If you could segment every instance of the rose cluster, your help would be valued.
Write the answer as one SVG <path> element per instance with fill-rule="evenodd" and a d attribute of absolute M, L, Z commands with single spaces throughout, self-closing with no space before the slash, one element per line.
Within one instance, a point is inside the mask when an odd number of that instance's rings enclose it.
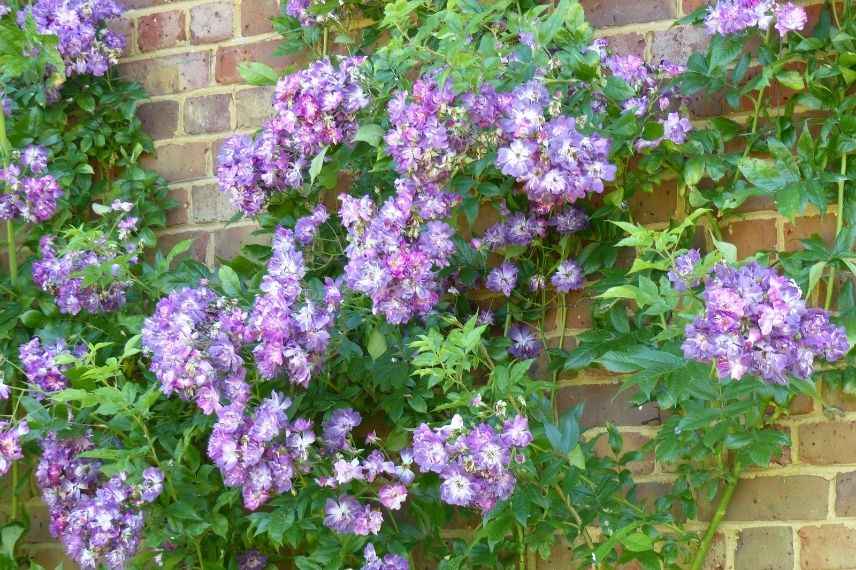
<path fill-rule="evenodd" d="M 20 440 L 23 436 L 29 433 L 29 426 L 26 420 L 22 420 L 15 425 L 10 424 L 8 421 L 0 420 L 0 477 L 6 475 L 11 468 L 13 463 L 23 458 L 23 453 Z"/>
<path fill-rule="evenodd" d="M 373 300 L 373 311 L 384 315 L 389 323 L 396 324 L 406 323 L 413 317 L 427 314 L 438 302 L 442 287 L 438 271 L 448 266 L 456 248 L 452 240 L 453 229 L 441 220 L 449 215 L 456 198 L 433 185 L 424 186 L 417 192 L 416 184 L 400 178 L 396 183 L 396 193 L 377 209 L 369 197 L 358 199 L 348 195 L 341 196 L 340 218 L 348 233 L 348 245 L 345 251 L 348 261 L 345 271 L 345 283 L 353 290 L 368 295 Z"/>
<path fill-rule="evenodd" d="M 84 310 L 92 314 L 115 311 L 125 304 L 127 290 L 130 285 L 129 279 L 123 278 L 121 265 L 117 262 L 119 257 L 126 258 L 129 264 L 136 264 L 139 260 L 140 243 L 132 235 L 140 221 L 137 217 L 128 215 L 133 208 L 131 203 L 116 200 L 105 210 L 105 215 L 111 214 L 118 215 L 115 226 L 116 236 L 106 235 L 100 230 L 95 230 L 87 235 L 74 234 L 78 239 L 71 240 L 63 247 L 57 247 L 57 237 L 50 235 L 43 236 L 40 241 L 40 259 L 33 263 L 32 276 L 36 285 L 53 296 L 61 313 L 75 315 Z M 88 271 L 109 267 L 109 282 L 105 284 L 97 283 L 87 284 L 84 276 Z"/>
<path fill-rule="evenodd" d="M 265 123 L 261 133 L 255 138 L 240 136 L 228 140 L 224 145 L 219 158 L 217 173 L 220 189 L 230 194 L 232 203 L 248 217 L 259 214 L 273 194 L 301 187 L 312 159 L 326 146 L 350 142 L 357 131 L 356 114 L 369 104 L 369 99 L 359 80 L 359 69 L 365 58 L 359 57 L 341 58 L 337 69 L 328 59 L 318 60 L 305 69 L 283 77 L 277 84 L 273 100 L 275 115 Z"/>
<path fill-rule="evenodd" d="M 449 425 L 433 429 L 423 423 L 415 432 L 413 438 L 413 459 L 422 472 L 435 472 L 441 477 L 440 498 L 447 504 L 466 507 L 476 507 L 485 513 L 491 510 L 497 503 L 510 497 L 516 485 L 516 479 L 510 468 L 512 461 L 523 461 L 522 451 L 533 441 L 526 417 L 519 416 L 506 420 L 499 431 L 485 422 L 467 430 L 460 416 L 455 416 Z"/>
<path fill-rule="evenodd" d="M 725 35 L 737 34 L 753 28 L 765 31 L 775 22 L 774 27 L 783 38 L 790 32 L 797 32 L 803 30 L 807 23 L 808 17 L 804 8 L 791 2 L 782 4 L 774 0 L 718 0 L 714 5 L 708 8 L 705 18 L 704 23 L 709 33 Z"/>
<path fill-rule="evenodd" d="M 33 337 L 30 341 L 19 346 L 19 357 L 23 373 L 29 383 L 42 392 L 47 393 L 55 392 L 66 388 L 69 383 L 64 373 L 69 369 L 69 364 L 57 363 L 57 357 L 81 356 L 86 349 L 83 345 L 76 348 L 73 354 L 62 339 L 58 340 L 53 343 L 43 345 L 39 337 Z"/>
<path fill-rule="evenodd" d="M 701 282 L 693 277 L 699 264 L 701 263 L 701 253 L 698 249 L 693 249 L 675 258 L 673 268 L 668 272 L 667 276 L 675 290 L 681 292 L 697 287 Z"/>
<path fill-rule="evenodd" d="M 253 352 L 259 370 L 262 376 L 269 379 L 275 378 L 284 367 L 291 383 L 304 387 L 308 385 L 313 369 L 317 367 L 327 347 L 341 300 L 341 294 L 335 282 L 327 280 L 323 302 L 316 302 L 308 298 L 301 282 L 306 273 L 303 255 L 296 245 L 295 232 L 278 226 L 273 241 L 273 255 L 268 264 L 267 271 L 260 285 L 261 292 L 249 317 L 248 324 L 253 340 L 259 341 Z M 311 215 L 298 221 L 296 228 L 297 235 L 305 243 L 311 242 L 320 219 L 326 219 L 326 211 L 321 207 Z"/>
<path fill-rule="evenodd" d="M 739 268 L 719 264 L 706 282 L 704 292 L 705 312 L 687 327 L 683 347 L 685 358 L 714 363 L 720 378 L 740 379 L 747 374 L 757 375 L 769 383 L 785 384 L 790 377 L 805 378 L 811 377 L 817 357 L 831 362 L 842 358 L 850 349 L 845 330 L 831 323 L 827 311 L 806 308 L 801 289 L 794 281 L 753 262 Z"/>
<path fill-rule="evenodd" d="M 22 27 L 31 16 L 39 33 L 56 36 L 58 40 L 57 48 L 65 63 L 67 77 L 76 74 L 105 75 L 111 66 L 116 64 L 125 46 L 125 38 L 107 27 L 109 23 L 116 20 L 122 16 L 123 11 L 117 3 L 112 0 L 36 0 L 17 16 Z"/>
<path fill-rule="evenodd" d="M 409 570 L 410 567 L 407 559 L 402 556 L 393 554 L 388 554 L 381 558 L 377 555 L 374 545 L 368 543 L 364 549 L 364 557 L 365 563 L 360 570 Z"/>
<path fill-rule="evenodd" d="M 320 14 L 313 13 L 318 8 L 324 5 L 324 2 L 317 0 L 288 0 L 286 7 L 286 14 L 298 20 L 302 27 L 312 27 L 323 23 L 329 16 Z"/>
<path fill-rule="evenodd" d="M 33 223 L 43 222 L 53 217 L 57 208 L 57 202 L 64 194 L 56 178 L 46 173 L 49 153 L 43 147 L 32 145 L 17 154 L 18 160 L 4 168 L 0 168 L 0 188 L 5 188 L 5 192 L 0 195 L 0 220 L 9 220 L 17 218 Z"/>
<path fill-rule="evenodd" d="M 204 285 L 197 288 L 184 288 L 174 291 L 158 302 L 153 315 L 146 319 L 142 331 L 142 347 L 151 357 L 150 368 L 160 382 L 163 393 L 168 396 L 176 392 L 182 399 L 195 402 L 203 412 L 210 415 L 226 406 L 243 406 L 250 398 L 250 389 L 245 380 L 246 370 L 240 350 L 250 338 L 246 313 L 233 302 L 220 297 Z"/>
<path fill-rule="evenodd" d="M 158 469 L 148 468 L 143 474 L 142 483 L 134 485 L 128 483 L 126 474 L 120 474 L 106 480 L 97 461 L 80 457 L 81 453 L 95 448 L 87 437 L 63 440 L 51 432 L 42 441 L 43 453 L 36 471 L 36 478 L 50 515 L 50 530 L 53 536 L 59 538 L 68 554 L 81 568 L 94 570 L 102 566 L 117 570 L 125 568 L 139 549 L 145 517 L 140 509 L 143 504 L 155 501 L 163 490 L 163 475 Z"/>
<path fill-rule="evenodd" d="M 273 495 L 287 492 L 292 489 L 292 479 L 300 472 L 308 472 L 309 451 L 315 440 L 311 422 L 303 419 L 289 421 L 285 413 L 292 401 L 274 392 L 250 413 L 241 402 L 218 409 L 218 420 L 209 438 L 208 455 L 221 472 L 226 486 L 240 488 L 243 496 L 244 506 L 250 510 L 256 510 L 268 501 Z"/>

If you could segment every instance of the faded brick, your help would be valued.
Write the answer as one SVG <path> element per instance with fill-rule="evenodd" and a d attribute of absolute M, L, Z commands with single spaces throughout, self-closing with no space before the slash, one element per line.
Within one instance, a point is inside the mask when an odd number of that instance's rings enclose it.
<path fill-rule="evenodd" d="M 800 529 L 799 534 L 801 546 L 800 564 L 801 570 L 852 570 L 854 566 L 854 552 L 856 552 L 856 529 L 846 527 L 839 525 L 828 525 L 824 526 L 808 526 Z"/>
<path fill-rule="evenodd" d="M 829 482 L 821 477 L 802 475 L 799 476 L 761 477 L 740 480 L 726 516 L 726 520 L 735 521 L 817 520 L 826 518 L 828 507 L 828 498 Z M 713 510 L 712 505 L 703 505 L 700 510 L 703 519 L 708 520 Z"/>
<path fill-rule="evenodd" d="M 175 101 L 156 101 L 158 102 L 145 103 L 139 106 L 137 114 L 142 123 L 145 130 L 154 140 L 159 140 L 168 139 L 174 137 L 178 128 L 178 122 L 179 104 Z"/>
<path fill-rule="evenodd" d="M 234 8 L 232 2 L 221 1 L 193 7 L 190 12 L 190 26 L 191 42 L 196 45 L 221 41 L 233 37 L 233 26 Z M 244 2 L 245 6 L 254 2 Z"/>
<path fill-rule="evenodd" d="M 271 240 L 271 234 L 256 234 L 258 228 L 255 226 L 244 226 L 240 227 L 232 227 L 221 230 L 216 233 L 214 237 L 215 241 L 215 260 L 225 260 L 232 259 L 238 255 L 242 246 L 250 244 L 269 244 Z"/>
<path fill-rule="evenodd" d="M 635 395 L 635 390 L 624 390 L 619 392 L 621 386 L 617 384 L 611 385 L 590 385 L 570 386 L 559 391 L 558 398 L 559 409 L 564 410 L 582 403 L 584 407 L 581 423 L 584 428 L 603 426 L 608 420 L 619 426 L 648 425 L 658 425 L 660 421 L 660 413 L 657 407 L 652 404 L 641 406 L 633 405 L 632 400 Z"/>
<path fill-rule="evenodd" d="M 606 27 L 673 19 L 676 15 L 675 4 L 674 0 L 635 0 L 631 2 L 624 0 L 581 0 L 581 4 L 585 10 L 588 21 L 595 27 Z"/>
<path fill-rule="evenodd" d="M 167 226 L 176 226 L 188 223 L 188 211 L 190 207 L 189 198 L 189 191 L 185 188 L 171 190 L 169 196 L 176 202 L 176 206 L 167 212 Z"/>
<path fill-rule="evenodd" d="M 620 54 L 633 54 L 643 58 L 647 43 L 644 35 L 637 33 L 622 34 L 612 35 L 606 38 L 612 52 Z"/>
<path fill-rule="evenodd" d="M 799 425 L 799 457 L 802 462 L 819 465 L 847 464 L 856 463 L 856 422 L 825 422 L 821 423 Z"/>
<path fill-rule="evenodd" d="M 836 502 L 835 506 L 836 516 L 843 517 L 852 517 L 856 516 L 856 471 L 837 475 L 836 480 Z"/>
<path fill-rule="evenodd" d="M 194 240 L 189 250 L 180 256 L 179 259 L 189 257 L 197 261 L 202 262 L 206 261 L 208 245 L 211 235 L 203 231 L 189 231 L 173 234 L 161 235 L 158 240 L 158 249 L 166 255 L 177 244 L 188 239 Z"/>
<path fill-rule="evenodd" d="M 822 400 L 825 404 L 847 412 L 856 411 L 856 395 L 846 393 L 841 390 L 836 390 L 830 389 L 826 383 L 822 383 Z"/>
<path fill-rule="evenodd" d="M 704 28 L 689 26 L 681 26 L 653 33 L 652 45 L 652 60 L 658 62 L 664 59 L 674 63 L 685 64 L 692 52 L 702 52 L 706 50 L 711 37 L 705 32 Z"/>
<path fill-rule="evenodd" d="M 241 62 L 261 62 L 276 68 L 282 68 L 293 60 L 288 57 L 274 55 L 280 44 L 280 40 L 270 40 L 246 45 L 227 47 L 222 47 L 217 50 L 215 78 L 219 84 L 231 84 L 241 82 L 242 80 L 238 71 L 238 67 Z"/>
<path fill-rule="evenodd" d="M 271 19 L 279 14 L 279 8 L 277 0 L 253 0 L 252 2 L 244 1 L 241 8 L 241 26 L 243 35 L 248 36 L 268 33 L 273 31 Z"/>
<path fill-rule="evenodd" d="M 274 87 L 256 87 L 239 91 L 236 95 L 236 103 L 237 125 L 238 129 L 256 128 L 260 127 L 264 121 L 272 115 L 273 109 L 271 103 L 274 91 Z"/>
<path fill-rule="evenodd" d="M 775 250 L 777 243 L 777 229 L 774 220 L 748 220 L 731 223 L 723 233 L 724 240 L 734 244 L 737 248 L 739 258 L 748 257 L 759 251 L 766 250 Z"/>
<path fill-rule="evenodd" d="M 208 176 L 208 157 L 210 150 L 208 143 L 197 143 L 169 144 L 157 148 L 155 157 L 145 157 L 142 162 L 144 167 L 154 169 L 169 182 L 179 182 L 203 178 Z"/>
<path fill-rule="evenodd" d="M 144 52 L 173 47 L 186 40 L 185 25 L 185 13 L 178 10 L 173 10 L 141 17 L 138 21 L 137 27 L 138 33 L 138 46 L 140 51 Z"/>
<path fill-rule="evenodd" d="M 623 446 L 620 455 L 641 450 L 644 445 L 651 440 L 647 436 L 634 432 L 624 432 L 621 434 L 623 441 Z M 654 458 L 652 454 L 646 454 L 641 459 L 629 462 L 626 466 L 633 474 L 637 475 L 648 474 L 652 472 L 654 467 Z M 618 459 L 610 448 L 607 435 L 603 434 L 598 437 L 595 444 L 594 450 L 597 455 L 614 459 Z"/>
<path fill-rule="evenodd" d="M 668 221 L 675 214 L 677 202 L 677 189 L 675 181 L 670 181 L 657 188 L 652 192 L 637 191 L 630 199 L 629 205 L 636 222 L 642 224 L 648 224 Z"/>
<path fill-rule="evenodd" d="M 809 238 L 815 235 L 819 235 L 825 242 L 830 245 L 834 242 L 836 234 L 836 226 L 837 216 L 834 214 L 828 214 L 824 216 L 816 216 L 797 218 L 794 223 L 787 222 L 784 227 L 785 247 L 786 251 L 796 251 L 803 248 L 801 241 Z"/>
<path fill-rule="evenodd" d="M 791 527 L 762 527 L 758 528 L 743 529 L 740 533 L 735 556 L 735 570 L 792 570 L 794 562 L 794 549 L 792 531 Z"/>
<path fill-rule="evenodd" d="M 564 325 L 566 330 L 578 330 L 587 329 L 591 327 L 593 323 L 592 318 L 592 299 L 583 291 L 574 291 L 565 295 L 565 303 L 567 311 Z M 562 325 L 559 318 L 560 316 L 558 303 L 551 303 L 545 316 L 545 322 L 555 330 L 562 331 Z"/>
<path fill-rule="evenodd" d="M 211 54 L 207 52 L 197 52 L 145 60 L 137 61 L 120 65 L 121 75 L 128 80 L 140 82 L 150 96 L 180 93 L 209 86 L 210 80 L 210 70 Z"/>
<path fill-rule="evenodd" d="M 234 215 L 236 211 L 230 202 L 227 194 L 220 191 L 216 185 L 212 184 L 193 186 L 192 191 L 192 208 L 191 215 L 194 222 L 201 223 L 205 223 L 219 221 L 227 221 Z"/>
<path fill-rule="evenodd" d="M 185 103 L 184 112 L 184 132 L 192 135 L 198 134 L 223 132 L 231 129 L 231 94 L 219 94 L 188 98 Z"/>

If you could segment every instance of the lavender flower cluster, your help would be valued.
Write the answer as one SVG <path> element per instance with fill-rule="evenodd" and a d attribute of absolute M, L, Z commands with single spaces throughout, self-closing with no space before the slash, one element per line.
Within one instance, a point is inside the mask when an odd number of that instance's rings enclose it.
<path fill-rule="evenodd" d="M 284 76 L 277 84 L 273 101 L 276 115 L 266 122 L 261 132 L 255 139 L 245 136 L 234 137 L 225 143 L 219 158 L 217 173 L 220 189 L 230 194 L 232 203 L 248 217 L 259 214 L 273 194 L 301 187 L 311 161 L 324 147 L 351 141 L 357 130 L 356 114 L 369 104 L 369 98 L 359 81 L 359 69 L 366 58 L 360 57 L 348 57 L 341 60 L 337 68 L 327 59 L 317 60 L 309 68 Z"/>
<path fill-rule="evenodd" d="M 203 412 L 210 415 L 228 406 L 244 406 L 250 397 L 250 388 L 245 381 L 246 371 L 240 350 L 251 338 L 246 322 L 247 314 L 233 302 L 223 299 L 204 285 L 197 288 L 185 288 L 174 291 L 158 302 L 154 314 L 145 321 L 142 332 L 142 345 L 145 352 L 151 355 L 150 368 L 160 382 L 163 393 L 168 396 L 176 392 L 182 399 L 195 402 Z"/>
<path fill-rule="evenodd" d="M 302 27 L 312 27 L 323 23 L 329 18 L 329 14 L 316 14 L 314 11 L 325 3 L 318 0 L 288 0 L 286 7 L 286 14 L 291 17 L 297 19 Z"/>
<path fill-rule="evenodd" d="M 409 570 L 410 567 L 407 559 L 399 555 L 392 554 L 388 554 L 381 558 L 377 555 L 374 545 L 368 543 L 364 549 L 364 557 L 365 563 L 360 570 Z"/>
<path fill-rule="evenodd" d="M 700 284 L 700 280 L 693 277 L 697 268 L 701 261 L 701 252 L 696 249 L 692 249 L 683 254 L 678 256 L 675 260 L 672 269 L 668 272 L 667 276 L 676 291 L 683 292 L 696 287 Z"/>
<path fill-rule="evenodd" d="M 345 271 L 345 283 L 353 290 L 367 295 L 372 298 L 374 312 L 383 314 L 391 324 L 404 324 L 415 316 L 427 314 L 438 302 L 442 287 L 438 271 L 448 266 L 455 247 L 452 238 L 454 231 L 449 225 L 441 220 L 448 215 L 456 201 L 454 196 L 441 190 L 435 185 L 426 185 L 417 192 L 417 184 L 400 178 L 396 183 L 397 193 L 385 202 L 378 211 L 369 197 L 359 199 L 346 195 L 341 196 L 340 218 L 348 233 L 349 244 L 345 251 L 348 261 Z"/>
<path fill-rule="evenodd" d="M 118 214 L 115 236 L 100 233 L 85 240 L 88 245 L 79 249 L 68 245 L 58 248 L 56 236 L 46 235 L 40 239 L 40 259 L 33 263 L 32 273 L 33 281 L 38 287 L 54 296 L 58 308 L 61 313 L 76 315 L 82 311 L 95 314 L 115 311 L 125 304 L 127 290 L 131 282 L 121 275 L 122 270 L 116 259 L 125 256 L 131 265 L 139 262 L 140 243 L 133 236 L 139 222 L 138 217 L 128 215 L 134 207 L 131 203 L 115 200 L 108 209 L 107 214 Z M 86 284 L 83 274 L 88 268 L 110 265 L 112 278 L 109 284 Z"/>
<path fill-rule="evenodd" d="M 20 438 L 29 433 L 29 426 L 25 419 L 14 425 L 10 424 L 8 421 L 0 420 L 0 477 L 6 475 L 12 467 L 13 463 L 23 458 L 23 453 Z"/>
<path fill-rule="evenodd" d="M 54 216 L 57 208 L 57 202 L 64 194 L 56 178 L 46 173 L 48 161 L 48 151 L 43 147 L 32 145 L 18 153 L 18 160 L 4 168 L 0 168 L 0 188 L 5 187 L 6 191 L 0 195 L 0 220 L 9 220 L 17 218 L 33 223 L 45 222 Z"/>
<path fill-rule="evenodd" d="M 94 570 L 102 566 L 117 570 L 125 568 L 139 549 L 145 517 L 140 509 L 144 504 L 154 502 L 163 490 L 163 475 L 157 468 L 149 468 L 144 472 L 142 483 L 135 485 L 129 484 L 126 474 L 120 474 L 106 480 L 97 461 L 80 457 L 81 453 L 94 447 L 87 437 L 62 441 L 54 434 L 48 434 L 42 441 L 43 453 L 36 471 L 36 478 L 50 515 L 50 530 L 53 536 L 59 538 L 68 554 L 81 568 Z"/>
<path fill-rule="evenodd" d="M 707 12 L 704 23 L 709 33 L 725 35 L 737 34 L 753 28 L 765 31 L 775 22 L 774 26 L 781 37 L 785 37 L 788 33 L 802 31 L 807 23 L 808 17 L 804 8 L 791 2 L 781 3 L 774 0 L 720 0 L 710 7 Z"/>
<path fill-rule="evenodd" d="M 79 346 L 72 352 L 67 346 L 64 340 L 59 340 L 51 344 L 43 345 L 39 337 L 33 337 L 30 341 L 19 346 L 19 357 L 23 373 L 29 383 L 42 392 L 47 393 L 55 392 L 67 388 L 68 381 L 64 373 L 69 369 L 69 364 L 57 363 L 57 357 L 81 356 L 85 350 L 84 345 Z"/>
<path fill-rule="evenodd" d="M 317 303 L 307 298 L 300 302 L 305 293 L 301 281 L 306 273 L 303 256 L 295 241 L 295 232 L 278 226 L 273 242 L 273 254 L 260 287 L 262 291 L 247 322 L 253 339 L 259 343 L 253 352 L 257 366 L 262 376 L 269 379 L 276 377 L 282 368 L 287 369 L 289 380 L 294 384 L 304 387 L 308 386 L 313 369 L 317 367 L 329 343 L 331 329 L 334 324 L 342 296 L 335 282 L 328 280 L 323 303 Z M 311 215 L 298 221 L 295 231 L 303 243 L 311 242 L 320 220 L 326 219 L 327 215 L 322 205 Z"/>
<path fill-rule="evenodd" d="M 107 27 L 109 23 L 121 17 L 123 12 L 119 5 L 112 0 L 35 0 L 28 8 L 18 13 L 19 24 L 23 26 L 31 16 L 39 33 L 49 35 L 55 35 L 58 39 L 57 48 L 66 65 L 66 75 L 81 74 L 104 76 L 111 66 L 117 64 L 125 45 L 125 38 Z"/>
<path fill-rule="evenodd" d="M 488 512 L 500 501 L 507 499 L 512 493 L 516 484 L 516 479 L 510 468 L 512 461 L 523 461 L 522 451 L 533 441 L 526 417 L 518 416 L 505 421 L 500 432 L 485 422 L 466 430 L 461 416 L 455 416 L 449 425 L 433 429 L 423 423 L 413 435 L 413 459 L 422 472 L 436 472 L 442 480 L 440 494 L 442 501 L 451 505 L 479 508 L 483 512 Z"/>
<path fill-rule="evenodd" d="M 832 362 L 841 358 L 851 349 L 844 329 L 831 323 L 827 311 L 806 308 L 801 289 L 794 281 L 754 262 L 737 269 L 720 263 L 704 285 L 705 312 L 687 327 L 683 349 L 685 357 L 692 360 L 714 363 L 720 378 L 740 379 L 747 374 L 757 375 L 769 383 L 785 384 L 791 376 L 804 379 L 811 377 L 817 357 Z"/>

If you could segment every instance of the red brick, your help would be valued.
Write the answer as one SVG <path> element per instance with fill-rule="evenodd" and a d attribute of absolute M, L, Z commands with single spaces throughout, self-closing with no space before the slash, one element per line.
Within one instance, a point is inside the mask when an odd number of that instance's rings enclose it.
<path fill-rule="evenodd" d="M 207 252 L 210 235 L 208 232 L 200 231 L 189 231 L 179 233 L 160 236 L 158 242 L 158 249 L 167 255 L 175 245 L 190 238 L 193 242 L 189 250 L 179 258 L 188 257 L 200 262 L 205 262 L 207 257 Z"/>
<path fill-rule="evenodd" d="M 637 191 L 629 201 L 630 209 L 636 222 L 642 224 L 648 224 L 668 221 L 675 213 L 677 205 L 677 190 L 675 181 L 670 181 L 657 188 L 652 192 Z"/>
<path fill-rule="evenodd" d="M 689 15 L 700 7 L 705 6 L 709 4 L 709 0 L 683 0 L 682 6 L 684 15 Z"/>
<path fill-rule="evenodd" d="M 292 58 L 281 56 L 276 56 L 275 52 L 280 44 L 279 40 L 271 40 L 245 45 L 219 48 L 216 55 L 216 69 L 215 73 L 216 81 L 221 84 L 230 84 L 242 82 L 238 69 L 239 63 L 246 61 L 261 62 L 276 68 L 281 68 L 292 62 Z"/>
<path fill-rule="evenodd" d="M 778 477 L 759 477 L 752 479 L 744 479 L 739 482 L 725 520 L 734 521 L 772 521 L 797 520 L 818 520 L 827 518 L 829 482 L 822 477 L 799 475 Z M 713 510 L 712 505 L 703 505 L 700 510 L 702 520 L 708 520 Z"/>
<path fill-rule="evenodd" d="M 820 422 L 822 423 L 804 424 L 799 426 L 799 457 L 801 462 L 818 465 L 851 464 L 856 463 L 856 422 Z"/>
<path fill-rule="evenodd" d="M 679 26 L 664 31 L 654 32 L 652 43 L 652 61 L 657 62 L 663 59 L 669 60 L 670 62 L 684 64 L 693 52 L 704 52 L 709 45 L 710 37 L 703 28 L 690 26 Z"/>
<path fill-rule="evenodd" d="M 676 15 L 675 4 L 674 0 L 635 0 L 631 2 L 624 0 L 581 0 L 580 4 L 584 7 L 588 21 L 597 28 L 673 19 Z"/>
<path fill-rule="evenodd" d="M 237 125 L 238 129 L 255 128 L 260 127 L 264 121 L 272 115 L 273 109 L 271 102 L 274 91 L 274 87 L 253 87 L 255 88 L 241 90 L 236 93 L 236 105 Z"/>
<path fill-rule="evenodd" d="M 856 529 L 845 527 L 841 525 L 826 525 L 824 526 L 807 526 L 800 529 L 798 533 L 801 545 L 800 554 L 800 569 L 805 570 L 851 570 L 854 566 L 854 552 L 856 552 Z"/>
<path fill-rule="evenodd" d="M 179 104 L 175 101 L 159 101 L 140 105 L 137 111 L 137 114 L 142 123 L 145 130 L 154 140 L 159 140 L 168 139 L 174 137 L 178 128 L 178 116 Z"/>
<path fill-rule="evenodd" d="M 177 204 L 174 208 L 170 209 L 167 214 L 167 226 L 176 226 L 188 223 L 188 211 L 190 207 L 189 192 L 186 188 L 176 189 L 170 191 L 170 196 Z"/>
<path fill-rule="evenodd" d="M 193 135 L 197 134 L 223 132 L 231 129 L 231 94 L 219 94 L 188 98 L 185 103 L 184 112 L 184 129 L 185 133 Z"/>
<path fill-rule="evenodd" d="M 816 234 L 820 236 L 827 244 L 831 245 L 834 241 L 836 234 L 836 227 L 837 215 L 833 214 L 828 214 L 823 216 L 817 216 L 797 218 L 794 223 L 787 222 L 784 227 L 785 247 L 786 251 L 796 251 L 803 248 L 801 240 L 807 239 Z"/>
<path fill-rule="evenodd" d="M 192 206 L 191 215 L 194 222 L 198 223 L 221 222 L 227 221 L 235 214 L 236 210 L 231 204 L 227 194 L 220 191 L 216 184 L 206 184 L 192 187 Z"/>
<path fill-rule="evenodd" d="M 150 96 L 174 94 L 202 88 L 208 86 L 210 82 L 211 53 L 205 52 L 196 52 L 152 59 L 142 60 L 120 65 L 120 72 L 125 79 L 140 82 Z"/>
<path fill-rule="evenodd" d="M 856 472 L 850 472 L 837 475 L 836 480 L 836 497 L 835 514 L 839 517 L 852 517 L 856 516 Z"/>
<path fill-rule="evenodd" d="M 236 257 L 240 252 L 242 246 L 250 244 L 269 244 L 271 240 L 271 234 L 264 234 L 254 235 L 258 228 L 254 226 L 243 226 L 241 227 L 232 227 L 221 230 L 216 233 L 214 237 L 215 241 L 215 260 L 227 260 Z"/>
<path fill-rule="evenodd" d="M 187 39 L 185 28 L 185 12 L 177 10 L 173 10 L 141 17 L 137 22 L 138 36 L 138 47 L 142 52 L 153 51 L 159 49 L 174 47 Z"/>
<path fill-rule="evenodd" d="M 249 36 L 272 32 L 273 30 L 271 19 L 279 14 L 280 12 L 277 0 L 255 0 L 251 2 L 246 1 L 242 3 L 241 12 L 241 21 L 242 35 Z"/>
<path fill-rule="evenodd" d="M 734 570 L 793 570 L 794 560 L 794 549 L 792 529 L 788 527 L 761 527 L 741 530 L 735 554 Z"/>
<path fill-rule="evenodd" d="M 608 385 L 586 385 L 570 386 L 560 390 L 557 398 L 559 409 L 564 410 L 579 404 L 585 404 L 580 424 L 585 428 L 603 426 L 609 421 L 621 426 L 660 425 L 660 412 L 657 407 L 652 404 L 647 404 L 642 407 L 633 405 L 631 401 L 636 391 L 626 390 L 619 392 L 620 384 L 610 384 Z"/>
<path fill-rule="evenodd" d="M 642 34 L 636 33 L 627 33 L 608 36 L 607 39 L 610 50 L 614 53 L 619 54 L 633 54 L 643 58 L 647 43 L 645 38 Z"/>
<path fill-rule="evenodd" d="M 230 2 L 222 1 L 193 7 L 190 12 L 190 26 L 191 42 L 196 45 L 221 41 L 232 37 L 233 31 L 234 5 Z M 243 4 L 248 5 L 253 2 L 246 2 Z"/>
<path fill-rule="evenodd" d="M 774 220 L 747 220 L 731 223 L 723 232 L 723 239 L 733 244 L 737 247 L 739 259 L 750 256 L 759 251 L 776 249 L 777 243 L 777 229 Z"/>
<path fill-rule="evenodd" d="M 583 291 L 576 291 L 565 295 L 565 300 L 567 311 L 567 317 L 565 323 L 565 330 L 575 330 L 590 329 L 593 323 L 592 316 L 592 299 Z M 545 316 L 545 326 L 549 327 L 553 330 L 562 331 L 562 324 L 559 319 L 559 311 L 558 303 L 551 303 Z"/>
<path fill-rule="evenodd" d="M 156 157 L 145 157 L 142 162 L 144 167 L 153 169 L 163 176 L 169 182 L 178 182 L 204 178 L 209 175 L 208 160 L 210 148 L 208 143 L 193 143 L 171 144 L 157 148 Z"/>

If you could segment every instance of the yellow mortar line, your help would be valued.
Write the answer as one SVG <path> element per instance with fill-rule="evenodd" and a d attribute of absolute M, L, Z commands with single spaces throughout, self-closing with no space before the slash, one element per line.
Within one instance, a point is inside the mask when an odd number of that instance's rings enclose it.
<path fill-rule="evenodd" d="M 190 44 L 161 49 L 145 52 L 140 52 L 120 59 L 120 64 L 159 59 L 183 55 L 207 52 L 212 53 L 212 63 L 216 58 L 216 52 L 218 48 L 223 48 L 240 47 L 257 43 L 261 43 L 282 38 L 275 32 L 267 32 L 269 33 L 227 39 L 220 42 L 196 45 Z"/>

